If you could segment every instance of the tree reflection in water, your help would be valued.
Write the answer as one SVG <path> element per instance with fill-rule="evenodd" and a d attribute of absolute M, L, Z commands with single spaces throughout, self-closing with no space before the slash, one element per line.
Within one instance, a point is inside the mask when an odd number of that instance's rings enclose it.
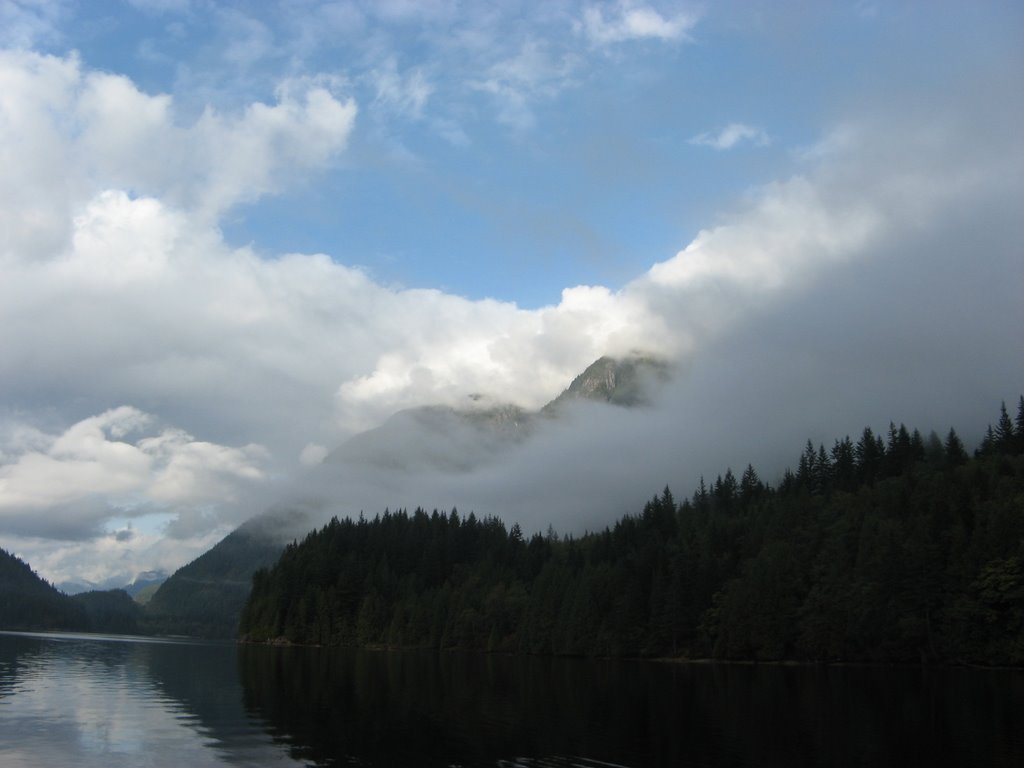
<path fill-rule="evenodd" d="M 242 646 L 239 661 L 246 709 L 269 724 L 274 737 L 289 745 L 294 757 L 323 766 L 342 764 L 476 766 L 516 763 L 553 765 L 794 766 L 928 765 L 985 766 L 1024 765 L 1024 738 L 1018 713 L 1024 711 L 1024 673 L 1001 670 L 690 665 L 424 652 L 386 652 Z"/>

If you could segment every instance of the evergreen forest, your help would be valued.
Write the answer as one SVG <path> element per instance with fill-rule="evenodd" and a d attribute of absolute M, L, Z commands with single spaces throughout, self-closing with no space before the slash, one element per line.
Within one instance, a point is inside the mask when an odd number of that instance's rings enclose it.
<path fill-rule="evenodd" d="M 1024 665 L 1024 396 L 1013 421 L 1005 407 L 972 456 L 952 429 L 944 438 L 893 424 L 884 435 L 865 428 L 857 439 L 840 438 L 829 448 L 808 442 L 795 465 L 773 487 L 762 480 L 752 466 L 737 474 L 729 469 L 709 483 L 701 478 L 693 495 L 678 502 L 668 487 L 609 528 L 577 537 L 549 533 L 529 536 L 495 518 L 436 511 L 387 511 L 373 518 L 335 520 L 286 547 L 276 565 L 258 570 L 240 622 L 240 637 L 245 641 L 372 647 L 409 647 L 605 657 L 658 657 L 841 662 L 904 662 Z"/>
<path fill-rule="evenodd" d="M 92 591 L 70 596 L 63 594 L 36 574 L 26 562 L 0 548 L 0 630 L 85 631 L 111 633 L 136 633 L 141 631 L 142 608 L 123 590 Z"/>

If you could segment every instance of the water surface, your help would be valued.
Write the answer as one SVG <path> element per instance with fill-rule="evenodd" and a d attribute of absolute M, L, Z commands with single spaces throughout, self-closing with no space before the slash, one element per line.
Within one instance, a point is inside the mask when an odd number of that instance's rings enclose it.
<path fill-rule="evenodd" d="M 688 665 L 403 652 L 362 652 L 298 648 L 273 648 L 88 635 L 0 633 L 0 766 L 262 766 L 650 766 L 1024 766 L 1024 673 L 1006 670 Z"/>

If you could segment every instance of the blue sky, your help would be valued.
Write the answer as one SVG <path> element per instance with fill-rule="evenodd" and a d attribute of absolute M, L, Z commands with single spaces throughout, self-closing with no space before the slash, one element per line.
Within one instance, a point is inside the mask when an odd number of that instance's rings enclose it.
<path fill-rule="evenodd" d="M 894 37 L 904 57 L 917 46 L 941 49 L 964 28 L 960 20 L 875 10 L 864 4 L 770 6 L 738 5 L 547 4 L 485 11 L 482 4 L 408 3 L 342 4 L 326 8 L 310 3 L 102 2 L 67 6 L 39 48 L 60 54 L 76 49 L 87 66 L 128 76 L 146 93 L 170 93 L 182 119 L 212 104 L 227 111 L 255 100 L 271 102 L 282 77 L 338 77 L 338 92 L 355 97 L 361 109 L 346 152 L 277 194 L 234 208 L 221 224 L 230 243 L 252 243 L 264 253 L 323 252 L 345 263 L 362 266 L 381 281 L 409 287 L 436 287 L 472 298 L 494 297 L 532 308 L 556 302 L 563 287 L 578 283 L 619 287 L 654 262 L 668 257 L 743 191 L 794 169 L 794 152 L 816 142 L 842 104 L 905 73 L 891 70 Z M 632 12 L 647 10 L 670 30 L 599 42 L 579 26 L 589 7 L 611 28 Z M 703 134 L 714 135 L 736 122 L 763 132 L 760 140 L 745 139 L 726 151 L 689 141 Z M 489 92 L 489 79 L 509 93 Z"/>
<path fill-rule="evenodd" d="M 216 541 L 339 443 L 402 409 L 435 403 L 463 407 L 469 394 L 539 408 L 599 355 L 644 350 L 673 360 L 681 373 L 656 419 L 663 461 L 638 466 L 609 517 L 663 485 L 751 460 L 893 418 L 941 428 L 980 423 L 1024 381 L 1021 241 L 1022 151 L 1024 12 L 1018 3 L 689 3 L 623 0 L 485 4 L 444 0 L 217 2 L 210 0 L 0 0 L 0 450 L 0 546 L 18 551 L 50 578 L 103 578 L 180 564 Z M 728 420 L 763 419 L 759 439 L 723 437 L 711 414 L 729 405 Z M 437 492 L 441 504 L 498 504 L 480 482 Z M 544 460 L 519 464 L 543 507 Z"/>

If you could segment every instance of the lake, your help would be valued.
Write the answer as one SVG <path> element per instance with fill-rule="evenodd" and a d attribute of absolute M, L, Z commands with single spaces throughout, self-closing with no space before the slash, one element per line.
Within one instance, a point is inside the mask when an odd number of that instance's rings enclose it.
<path fill-rule="evenodd" d="M 385 652 L 263 647 L 94 635 L 0 633 L 0 766 L 316 766 L 730 766 L 1024 766 L 1024 672 L 1012 670 L 719 665 L 597 661 L 418 652 Z"/>

